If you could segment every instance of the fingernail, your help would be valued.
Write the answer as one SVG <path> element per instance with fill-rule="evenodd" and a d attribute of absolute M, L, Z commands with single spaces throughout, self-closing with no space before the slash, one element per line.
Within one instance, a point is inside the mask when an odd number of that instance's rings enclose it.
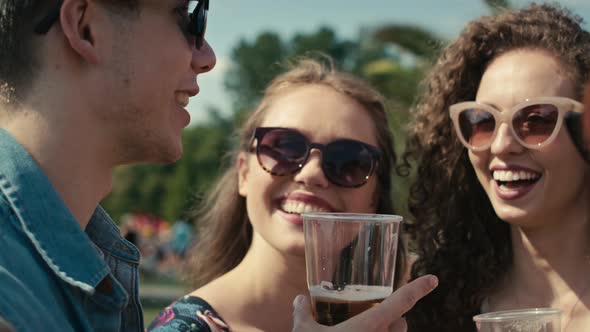
<path fill-rule="evenodd" d="M 439 282 L 438 278 L 434 275 L 430 277 L 429 280 L 431 287 L 434 288 L 438 286 Z"/>
<path fill-rule="evenodd" d="M 293 302 L 293 306 L 295 307 L 299 305 L 303 302 L 303 295 L 300 294 L 296 296 Z"/>

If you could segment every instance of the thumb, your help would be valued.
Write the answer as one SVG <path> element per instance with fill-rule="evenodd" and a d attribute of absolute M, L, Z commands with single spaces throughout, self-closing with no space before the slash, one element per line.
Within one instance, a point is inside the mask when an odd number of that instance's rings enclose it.
<path fill-rule="evenodd" d="M 322 326 L 315 322 L 313 317 L 311 305 L 309 300 L 307 296 L 302 295 L 298 295 L 294 300 L 293 305 L 293 332 L 302 331 L 316 331 Z"/>

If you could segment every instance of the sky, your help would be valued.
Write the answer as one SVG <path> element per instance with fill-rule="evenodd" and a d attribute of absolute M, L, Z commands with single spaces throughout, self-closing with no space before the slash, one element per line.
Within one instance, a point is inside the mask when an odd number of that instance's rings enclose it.
<path fill-rule="evenodd" d="M 206 38 L 217 54 L 217 65 L 211 72 L 198 76 L 198 82 L 201 90 L 199 95 L 191 98 L 188 108 L 191 115 L 191 126 L 207 120 L 207 109 L 212 106 L 224 111 L 230 111 L 230 97 L 225 91 L 223 83 L 224 76 L 231 64 L 230 54 L 233 48 L 242 38 L 252 42 L 262 31 L 275 31 L 284 39 L 289 39 L 298 32 L 313 32 L 322 26 L 329 26 L 335 30 L 340 39 L 357 39 L 360 29 L 395 23 L 414 24 L 424 26 L 445 39 L 453 39 L 467 22 L 480 16 L 490 14 L 482 0 L 253 0 L 210 0 L 210 7 Z M 590 0 L 561 0 L 556 2 L 564 6 L 583 18 L 585 22 L 585 29 L 590 29 Z M 524 6 L 531 2 L 527 0 L 511 0 L 512 4 L 518 7 Z"/>

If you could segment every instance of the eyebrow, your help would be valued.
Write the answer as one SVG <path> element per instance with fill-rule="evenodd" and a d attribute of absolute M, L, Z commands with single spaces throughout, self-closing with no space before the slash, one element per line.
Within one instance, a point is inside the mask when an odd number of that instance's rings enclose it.
<path fill-rule="evenodd" d="M 501 108 L 497 105 L 493 103 L 489 102 L 482 102 L 476 101 L 477 103 L 486 105 L 492 107 L 497 110 L 501 110 Z"/>

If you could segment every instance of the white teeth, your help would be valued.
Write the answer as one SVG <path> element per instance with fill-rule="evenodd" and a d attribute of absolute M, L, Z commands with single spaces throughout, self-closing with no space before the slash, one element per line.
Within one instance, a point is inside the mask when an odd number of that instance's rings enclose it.
<path fill-rule="evenodd" d="M 533 180 L 537 179 L 541 176 L 537 173 L 522 171 L 499 170 L 497 171 L 493 171 L 493 176 L 494 180 L 499 181 L 506 182 L 522 180 Z"/>
<path fill-rule="evenodd" d="M 305 203 L 298 201 L 294 201 L 284 200 L 281 204 L 281 208 L 284 212 L 295 214 L 310 213 L 325 212 L 329 212 L 327 209 L 313 205 L 309 205 Z"/>
<path fill-rule="evenodd" d="M 176 102 L 182 106 L 182 107 L 186 107 L 189 103 L 190 94 L 183 92 L 176 92 L 175 96 L 176 100 Z"/>

